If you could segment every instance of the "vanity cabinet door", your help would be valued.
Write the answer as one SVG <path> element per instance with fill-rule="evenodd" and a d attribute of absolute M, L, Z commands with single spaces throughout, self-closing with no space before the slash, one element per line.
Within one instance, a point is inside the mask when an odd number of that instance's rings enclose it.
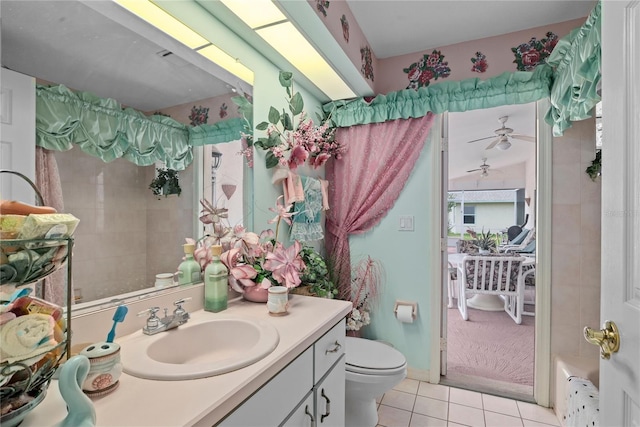
<path fill-rule="evenodd" d="M 345 427 L 345 356 L 343 355 L 326 376 L 314 388 L 316 411 L 316 426 L 329 427 Z"/>
<path fill-rule="evenodd" d="M 279 426 L 296 407 L 300 401 L 313 387 L 312 373 L 313 369 L 313 353 L 311 347 L 292 362 L 226 418 L 218 425 L 226 427 L 252 427 Z"/>
<path fill-rule="evenodd" d="M 317 422 L 315 421 L 314 406 L 314 394 L 310 391 L 307 397 L 290 416 L 282 426 L 283 427 L 317 427 Z"/>

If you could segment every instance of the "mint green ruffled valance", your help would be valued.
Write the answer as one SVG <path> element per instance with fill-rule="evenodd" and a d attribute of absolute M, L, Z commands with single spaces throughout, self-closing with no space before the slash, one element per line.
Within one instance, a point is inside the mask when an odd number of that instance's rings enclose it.
<path fill-rule="evenodd" d="M 189 141 L 192 146 L 201 146 L 211 144 L 215 144 L 233 141 L 241 139 L 242 134 L 245 130 L 244 125 L 244 120 L 241 118 L 234 118 L 222 121 L 213 124 L 206 124 L 195 127 L 189 129 Z"/>
<path fill-rule="evenodd" d="M 363 98 L 335 101 L 323 105 L 324 111 L 332 113 L 332 118 L 338 127 L 344 127 L 361 124 L 378 123 L 390 120 L 422 117 L 429 112 L 437 114 L 447 111 L 458 112 L 495 107 L 501 105 L 530 103 L 549 96 L 549 89 L 552 83 L 552 68 L 546 65 L 541 65 L 531 72 L 506 72 L 498 76 L 485 80 L 475 78 L 451 82 L 442 82 L 418 89 L 408 89 L 377 96 L 368 102 Z"/>
<path fill-rule="evenodd" d="M 60 151 L 69 150 L 75 144 L 88 154 L 109 162 L 121 157 L 141 166 L 151 165 L 158 161 L 165 162 L 167 169 L 184 170 L 193 160 L 192 148 L 189 142 L 189 127 L 170 118 L 161 115 L 147 116 L 130 108 L 123 108 L 116 100 L 98 97 L 88 92 L 74 92 L 62 85 L 51 87 L 36 85 L 36 144 L 44 148 Z"/>
<path fill-rule="evenodd" d="M 584 24 L 559 41 L 546 62 L 554 68 L 554 83 L 551 89 L 550 102 L 551 106 L 545 118 L 546 122 L 553 127 L 554 136 L 561 136 L 565 130 L 571 126 L 571 122 L 582 120 L 591 117 L 590 112 L 600 100 L 600 95 L 596 92 L 601 76 L 601 5 L 599 1 Z"/>

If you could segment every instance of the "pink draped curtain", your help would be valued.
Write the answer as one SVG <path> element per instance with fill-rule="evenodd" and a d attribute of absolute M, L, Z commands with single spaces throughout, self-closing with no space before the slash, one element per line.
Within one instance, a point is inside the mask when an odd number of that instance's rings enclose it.
<path fill-rule="evenodd" d="M 330 183 L 329 202 L 330 209 L 327 214 L 325 239 L 327 252 L 338 281 L 340 298 L 350 300 L 351 269 L 349 241 L 349 235 L 364 233 L 379 223 L 392 207 L 403 189 L 423 148 L 429 131 L 433 123 L 434 115 L 430 113 L 420 118 L 401 119 L 380 123 L 361 125 L 338 129 L 336 137 L 347 145 L 347 151 L 341 160 L 327 162 L 326 176 Z"/>
<path fill-rule="evenodd" d="M 36 181 L 35 183 L 43 198 L 44 205 L 53 207 L 59 212 L 64 212 L 64 208 L 61 183 L 57 163 L 55 159 L 53 151 L 45 149 L 40 147 L 36 147 Z M 66 296 L 66 268 L 62 268 L 44 279 L 43 296 L 49 301 L 62 306 L 66 305 L 65 294 Z"/>

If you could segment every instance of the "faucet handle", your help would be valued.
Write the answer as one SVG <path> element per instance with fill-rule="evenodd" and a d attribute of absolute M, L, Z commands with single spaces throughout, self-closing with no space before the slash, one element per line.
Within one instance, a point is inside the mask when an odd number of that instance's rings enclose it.
<path fill-rule="evenodd" d="M 174 315 L 184 315 L 188 316 L 187 310 L 186 312 L 182 306 L 185 302 L 192 299 L 191 297 L 187 297 L 174 302 L 174 306 L 175 304 L 176 308 L 174 311 Z"/>
<path fill-rule="evenodd" d="M 138 313 L 137 316 L 140 317 L 149 314 L 149 316 L 147 320 L 147 328 L 153 328 L 157 327 L 160 323 L 160 320 L 156 315 L 160 308 L 156 306 L 155 307 L 151 307 Z"/>

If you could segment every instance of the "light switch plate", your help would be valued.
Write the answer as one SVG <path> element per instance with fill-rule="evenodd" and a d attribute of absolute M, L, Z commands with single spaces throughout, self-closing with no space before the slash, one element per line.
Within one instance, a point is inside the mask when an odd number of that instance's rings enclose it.
<path fill-rule="evenodd" d="M 408 215 L 401 215 L 399 219 L 400 219 L 399 227 L 399 231 L 414 231 L 414 216 Z"/>

